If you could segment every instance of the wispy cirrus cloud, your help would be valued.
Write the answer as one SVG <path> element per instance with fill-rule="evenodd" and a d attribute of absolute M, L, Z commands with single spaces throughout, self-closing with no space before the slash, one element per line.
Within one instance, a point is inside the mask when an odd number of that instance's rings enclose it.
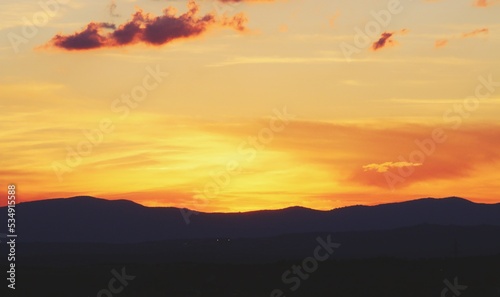
<path fill-rule="evenodd" d="M 448 45 L 449 41 L 448 39 L 439 39 L 435 41 L 435 47 L 438 48 L 444 47 Z"/>
<path fill-rule="evenodd" d="M 467 38 L 476 36 L 482 34 L 487 34 L 489 33 L 489 29 L 487 28 L 480 28 L 482 29 L 477 29 L 470 32 L 463 33 L 462 36 L 463 38 Z"/>
<path fill-rule="evenodd" d="M 476 37 L 481 35 L 485 35 L 489 34 L 489 29 L 487 28 L 479 28 L 481 29 L 476 29 L 472 31 L 463 33 L 459 35 L 455 35 L 448 38 L 444 38 L 436 40 L 435 43 L 435 48 L 440 48 L 444 47 L 448 45 L 450 40 L 453 39 L 459 39 Z"/>
<path fill-rule="evenodd" d="M 402 162 L 386 162 L 378 164 L 376 163 L 365 165 L 364 164 L 363 169 L 366 171 L 375 171 L 381 173 L 386 172 L 391 168 L 392 168 L 415 167 L 424 165 L 422 163 Z"/>

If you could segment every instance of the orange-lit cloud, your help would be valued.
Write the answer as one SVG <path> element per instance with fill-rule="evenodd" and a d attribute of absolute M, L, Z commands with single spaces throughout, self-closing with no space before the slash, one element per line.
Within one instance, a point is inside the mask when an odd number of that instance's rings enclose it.
<path fill-rule="evenodd" d="M 60 183 L 49 165 L 54 161 L 64 161 L 66 143 L 78 143 L 82 137 L 80 133 L 67 133 L 65 140 L 46 142 L 60 130 L 21 131 L 16 135 L 0 134 L 10 144 L 7 149 L 20 152 L 15 160 L 4 160 L 2 176 L 7 176 L 22 189 L 21 199 L 28 200 L 70 196 L 86 194 L 115 199 L 128 198 L 145 205 L 186 207 L 204 211 L 232 211 L 277 208 L 299 205 L 320 209 L 329 209 L 350 204 L 354 201 L 362 201 L 366 204 L 403 200 L 420 195 L 447 196 L 457 194 L 471 198 L 495 199 L 493 193 L 499 193 L 497 166 L 500 162 L 500 126 L 475 124 L 456 130 L 445 128 L 447 141 L 437 145 L 424 160 L 413 160 L 412 153 L 420 148 L 417 143 L 425 143 L 434 128 L 426 125 L 408 124 L 390 125 L 381 123 L 353 124 L 337 124 L 325 122 L 293 121 L 282 131 L 274 134 L 273 140 L 250 155 L 251 145 L 240 148 L 241 143 L 257 135 L 268 124 L 267 120 L 240 122 L 231 121 L 214 123 L 191 119 L 159 119 L 151 117 L 137 119 L 142 125 L 132 122 L 113 134 L 113 141 L 108 141 L 95 149 L 74 171 L 64 176 L 64 181 Z M 214 182 L 214 177 L 223 173 L 229 161 L 239 161 L 241 173 L 232 176 L 227 186 L 221 187 L 216 197 L 202 202 L 196 197 L 196 189 L 203 189 L 206 184 Z M 388 173 L 398 174 L 399 170 L 413 173 L 397 186 L 398 193 L 393 193 L 384 175 Z M 30 146 L 39 148 L 37 157 L 22 149 L 24 144 L 14 145 L 13 138 L 31 139 Z M 174 128 L 143 131 L 143 125 Z M 434 185 L 430 194 L 427 182 Z M 482 184 L 481 188 L 466 186 Z M 28 168 L 21 164 L 34 164 Z M 345 202 L 341 197 L 349 197 Z"/>
<path fill-rule="evenodd" d="M 440 40 L 436 40 L 435 45 L 436 49 L 437 48 L 445 47 L 448 43 L 449 41 L 446 39 L 438 39 Z"/>
<path fill-rule="evenodd" d="M 330 27 L 335 27 L 336 22 L 340 15 L 340 13 L 338 10 L 335 14 L 330 17 L 329 22 Z"/>
<path fill-rule="evenodd" d="M 393 44 L 393 40 L 389 39 L 393 36 L 394 33 L 392 32 L 383 32 L 381 36 L 379 40 L 378 40 L 372 44 L 372 50 L 376 51 L 386 46 L 387 44 L 391 45 Z"/>
<path fill-rule="evenodd" d="M 423 163 L 415 163 L 403 161 L 404 162 L 399 161 L 401 162 L 389 162 L 379 163 L 381 164 L 374 163 L 362 166 L 365 171 L 375 171 L 380 173 L 387 172 L 389 169 L 394 168 L 414 167 L 423 165 L 421 164 Z"/>
<path fill-rule="evenodd" d="M 498 4 L 500 1 L 496 0 L 475 0 L 474 5 L 474 6 L 484 8 L 484 7 L 488 7 L 494 5 L 494 4 Z"/>
<path fill-rule="evenodd" d="M 429 135 L 423 134 L 422 127 L 400 134 L 398 142 L 406 143 L 409 147 L 397 151 L 392 149 L 389 145 L 385 146 L 388 153 L 385 159 L 391 156 L 393 166 L 387 162 L 370 166 L 371 170 L 367 170 L 366 165 L 354 171 L 350 179 L 352 181 L 383 188 L 390 186 L 387 180 L 388 175 L 384 174 L 388 172 L 403 178 L 397 187 L 410 187 L 421 182 L 441 180 L 450 180 L 464 178 L 473 178 L 479 172 L 481 167 L 486 166 L 490 163 L 494 164 L 500 160 L 500 153 L 494 151 L 490 145 L 500 145 L 500 139 L 490 139 L 491 135 L 500 135 L 500 127 L 495 127 L 490 130 L 485 127 L 476 126 L 476 127 L 460 130 L 446 130 L 446 140 L 443 144 L 429 142 Z M 382 155 L 376 159 L 384 159 Z M 477 150 L 478 146 L 484 149 Z"/>
<path fill-rule="evenodd" d="M 480 28 L 482 29 L 478 29 L 468 32 L 460 34 L 462 35 L 457 36 L 453 36 L 447 39 L 440 39 L 436 40 L 435 45 L 436 48 L 441 48 L 447 46 L 449 42 L 449 39 L 451 39 L 468 38 L 475 37 L 479 35 L 486 35 L 490 32 L 488 28 Z"/>
<path fill-rule="evenodd" d="M 67 50 L 85 50 L 96 49 L 106 47 L 120 47 L 140 43 L 158 46 L 168 43 L 177 39 L 195 37 L 203 33 L 212 26 L 217 25 L 229 27 L 240 31 L 244 31 L 247 20 L 243 14 L 239 14 L 232 17 L 223 16 L 218 18 L 215 14 L 207 14 L 203 16 L 198 16 L 199 6 L 193 1 L 188 2 L 188 11 L 180 16 L 175 16 L 175 9 L 171 7 L 164 10 L 164 15 L 156 17 L 139 10 L 132 15 L 132 20 L 117 27 L 108 23 L 100 23 L 90 22 L 84 30 L 70 35 L 56 35 L 49 43 L 50 45 Z"/>
<path fill-rule="evenodd" d="M 484 28 L 480 29 L 477 29 L 473 31 L 461 34 L 463 38 L 467 38 L 476 36 L 480 34 L 487 34 L 489 33 L 489 29 L 488 28 Z"/>
<path fill-rule="evenodd" d="M 396 44 L 396 42 L 392 39 L 391 38 L 397 33 L 405 35 L 408 31 L 407 29 L 403 29 L 397 32 L 386 32 L 382 33 L 380 38 L 375 42 L 372 45 L 371 50 L 375 51 L 379 50 L 387 46 L 391 46 Z"/>

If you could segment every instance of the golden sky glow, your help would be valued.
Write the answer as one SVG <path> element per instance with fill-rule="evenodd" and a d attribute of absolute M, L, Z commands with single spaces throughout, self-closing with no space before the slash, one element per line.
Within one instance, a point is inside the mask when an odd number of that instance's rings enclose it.
<path fill-rule="evenodd" d="M 230 4 L 213 1 L 117 1 L 114 9 L 101 1 L 60 1 L 57 10 L 28 37 L 23 17 L 30 21 L 45 10 L 32 0 L 0 4 L 0 87 L 0 186 L 5 189 L 8 182 L 17 184 L 21 201 L 85 195 L 114 199 L 127 198 L 145 205 L 185 207 L 203 211 L 240 211 L 281 208 L 296 205 L 325 210 L 353 204 L 375 204 L 424 197 L 459 196 L 482 202 L 498 202 L 500 167 L 500 55 L 500 3 L 493 1 L 400 1 L 397 11 L 363 47 L 356 46 L 355 38 L 392 1 L 248 1 Z M 137 8 L 150 15 L 126 45 L 112 35 L 129 22 Z M 81 36 L 91 22 L 98 24 L 101 43 L 93 48 L 77 49 L 90 40 L 71 39 L 67 36 Z M 149 32 L 164 20 L 184 22 L 185 31 L 162 37 Z M 355 51 L 346 58 L 345 46 L 355 47 Z"/>

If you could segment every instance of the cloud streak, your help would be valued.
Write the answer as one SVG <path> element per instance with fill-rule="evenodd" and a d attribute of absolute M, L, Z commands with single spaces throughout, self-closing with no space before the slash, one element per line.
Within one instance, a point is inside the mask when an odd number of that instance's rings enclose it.
<path fill-rule="evenodd" d="M 457 39 L 470 38 L 475 37 L 479 35 L 485 35 L 489 34 L 489 29 L 487 28 L 480 28 L 482 29 L 477 29 L 470 32 L 462 33 L 461 35 L 457 36 L 453 36 L 449 38 L 445 38 L 436 40 L 435 44 L 435 48 L 440 48 L 444 47 L 448 45 L 450 39 Z"/>
<path fill-rule="evenodd" d="M 71 35 L 57 35 L 52 38 L 48 45 L 66 50 L 90 50 L 109 47 L 121 47 L 141 43 L 156 46 L 160 46 L 171 42 L 175 40 L 199 36 L 208 30 L 211 26 L 220 26 L 232 28 L 239 31 L 245 31 L 245 27 L 247 20 L 244 14 L 238 14 L 232 17 L 224 16 L 219 17 L 212 13 L 207 14 L 202 16 L 198 16 L 199 10 L 199 6 L 193 1 L 188 2 L 188 11 L 180 16 L 176 16 L 175 8 L 170 7 L 166 8 L 161 16 L 153 16 L 138 9 L 132 16 L 131 20 L 117 27 L 113 24 L 92 22 L 88 24 L 84 30 L 75 33 Z"/>
<path fill-rule="evenodd" d="M 415 167 L 424 165 L 421 163 L 401 162 L 385 162 L 380 164 L 374 163 L 366 165 L 363 166 L 364 171 L 375 171 L 379 173 L 387 172 L 390 168 L 394 168 Z"/>
<path fill-rule="evenodd" d="M 487 7 L 489 7 L 495 4 L 497 4 L 500 2 L 497 0 L 475 0 L 474 5 L 474 6 L 482 8 Z"/>
<path fill-rule="evenodd" d="M 462 36 L 463 38 L 467 38 L 476 36 L 480 34 L 487 34 L 489 33 L 489 29 L 487 28 L 483 28 L 481 29 L 477 29 L 471 32 L 463 33 Z"/>
<path fill-rule="evenodd" d="M 394 35 L 398 33 L 403 34 L 407 33 L 407 29 L 402 29 L 401 31 L 397 32 L 386 32 L 382 33 L 380 38 L 372 44 L 371 50 L 375 51 L 379 50 L 387 46 L 395 45 L 397 43 L 392 39 L 391 39 Z"/>

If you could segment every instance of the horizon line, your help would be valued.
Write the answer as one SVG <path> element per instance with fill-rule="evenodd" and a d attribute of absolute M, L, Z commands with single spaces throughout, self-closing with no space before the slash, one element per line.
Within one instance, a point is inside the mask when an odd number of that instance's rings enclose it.
<path fill-rule="evenodd" d="M 386 205 L 398 204 L 423 200 L 434 200 L 457 199 L 469 202 L 469 203 L 485 205 L 491 205 L 500 204 L 500 202 L 490 203 L 475 202 L 463 197 L 457 196 L 435 197 L 425 197 L 407 200 L 397 201 L 396 202 L 380 203 L 372 205 L 360 204 L 356 204 L 339 207 L 326 210 L 322 210 L 296 205 L 289 206 L 289 207 L 273 209 L 264 209 L 247 211 L 231 212 L 224 212 L 220 211 L 214 212 L 207 212 L 190 209 L 184 207 L 168 206 L 148 206 L 129 199 L 111 199 L 87 195 L 77 195 L 77 196 L 50 198 L 35 200 L 23 201 L 16 204 L 19 205 L 26 203 L 31 203 L 44 202 L 54 200 L 65 200 L 83 198 L 87 198 L 97 200 L 102 200 L 111 202 L 126 201 L 147 208 L 167 208 L 190 211 L 198 213 L 211 214 L 233 214 L 250 213 L 270 211 L 277 211 L 298 208 L 320 212 L 329 212 L 335 210 L 353 207 L 372 207 Z M 0 208 L 7 207 L 7 205 Z"/>

